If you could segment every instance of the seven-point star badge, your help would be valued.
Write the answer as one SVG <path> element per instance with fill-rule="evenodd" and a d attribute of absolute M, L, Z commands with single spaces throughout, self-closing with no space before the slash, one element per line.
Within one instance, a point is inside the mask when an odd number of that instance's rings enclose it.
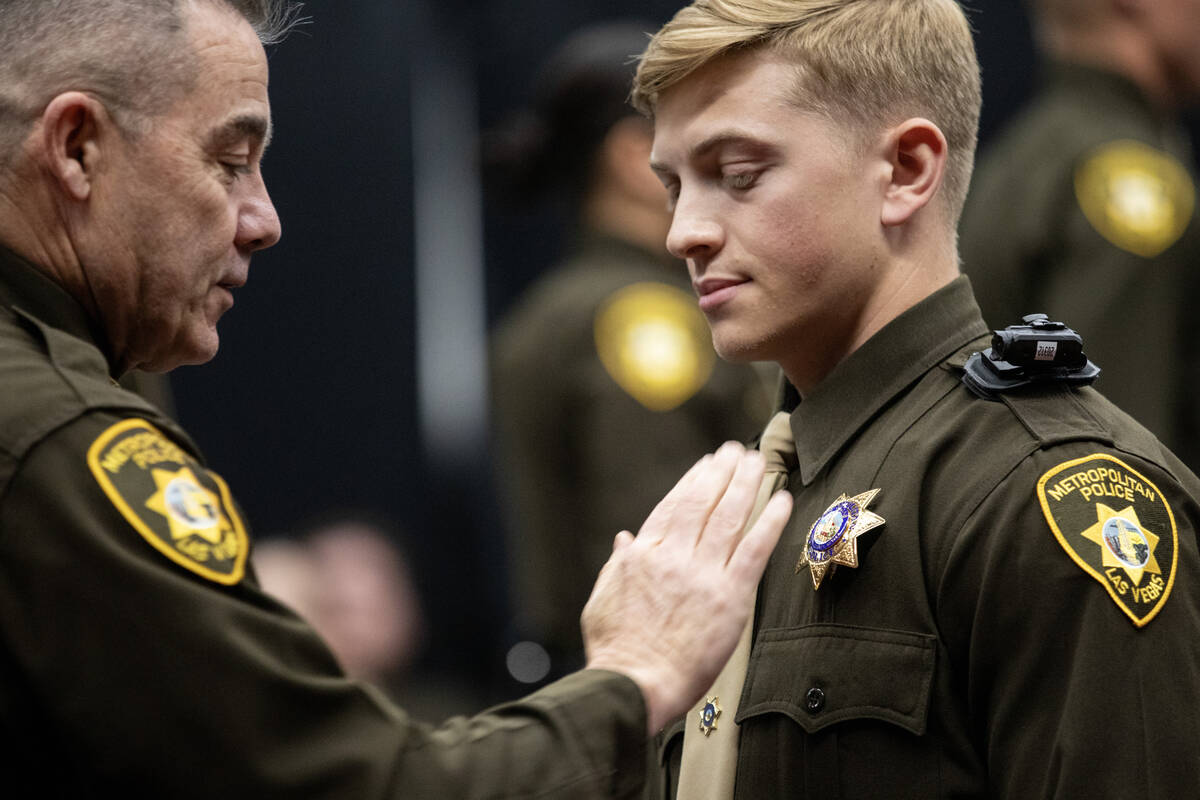
<path fill-rule="evenodd" d="M 707 737 L 717 729 L 717 719 L 722 713 L 717 696 L 709 696 L 699 711 L 699 730 Z"/>
<path fill-rule="evenodd" d="M 843 494 L 829 506 L 811 527 L 801 556 L 795 567 L 796 574 L 807 565 L 811 572 L 814 589 L 818 589 L 824 576 L 838 564 L 858 568 L 857 538 L 864 533 L 886 522 L 884 518 L 866 509 L 880 489 L 873 489 L 852 497 Z"/>

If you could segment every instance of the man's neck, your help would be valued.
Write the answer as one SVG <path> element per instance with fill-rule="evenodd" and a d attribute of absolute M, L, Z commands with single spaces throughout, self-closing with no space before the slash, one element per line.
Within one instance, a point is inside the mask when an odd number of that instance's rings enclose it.
<path fill-rule="evenodd" d="M 63 287 L 71 291 L 73 275 L 78 276 L 81 272 L 80 264 L 68 237 L 60 225 L 50 230 L 46 225 L 46 219 L 57 219 L 59 215 L 41 213 L 32 206 L 49 205 L 49 200 L 39 196 L 35 187 L 26 191 L 20 188 L 12 189 L 9 185 L 0 190 L 0 241 L 11 251 L 22 257 Z M 20 202 L 11 199 L 19 195 L 23 198 Z"/>
<path fill-rule="evenodd" d="M 786 376 L 802 397 L 812 392 L 836 366 L 851 355 L 897 317 L 952 281 L 960 274 L 955 248 L 951 244 L 948 249 L 939 245 L 923 256 L 895 258 L 855 320 L 851 321 L 844 332 L 825 342 L 825 346 L 805 346 L 802 342 L 792 349 L 792 357 L 779 362 Z"/>

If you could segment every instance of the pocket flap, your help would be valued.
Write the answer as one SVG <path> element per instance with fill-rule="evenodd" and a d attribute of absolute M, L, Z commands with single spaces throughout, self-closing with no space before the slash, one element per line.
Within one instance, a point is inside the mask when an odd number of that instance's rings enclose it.
<path fill-rule="evenodd" d="M 736 722 L 770 712 L 784 713 L 810 734 L 843 720 L 870 718 L 889 722 L 920 736 L 925 732 L 936 654 L 936 637 L 925 634 L 833 624 L 812 624 L 795 628 L 763 630 L 753 648 Z"/>

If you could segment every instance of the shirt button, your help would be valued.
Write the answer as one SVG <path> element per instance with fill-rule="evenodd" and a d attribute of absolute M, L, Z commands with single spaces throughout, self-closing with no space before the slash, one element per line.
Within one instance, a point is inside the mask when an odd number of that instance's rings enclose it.
<path fill-rule="evenodd" d="M 805 699 L 805 706 L 807 711 L 812 714 L 816 714 L 822 710 L 825 704 L 826 699 L 825 694 L 821 688 L 813 687 L 808 690 Z"/>

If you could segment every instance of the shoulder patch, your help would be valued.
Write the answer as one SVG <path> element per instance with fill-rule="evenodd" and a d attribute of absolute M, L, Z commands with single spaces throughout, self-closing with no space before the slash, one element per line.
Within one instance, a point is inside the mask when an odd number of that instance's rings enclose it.
<path fill-rule="evenodd" d="M 1076 169 L 1074 180 L 1076 198 L 1086 218 L 1103 237 L 1119 248 L 1146 258 L 1157 256 L 1180 238 L 1190 223 L 1195 205 L 1195 190 L 1189 173 L 1179 162 L 1164 152 L 1134 140 L 1119 140 L 1102 146 L 1091 153 Z"/>
<path fill-rule="evenodd" d="M 140 535 L 163 555 L 191 571 L 217 583 L 233 586 L 243 578 L 249 540 L 224 481 L 181 449 L 147 421 L 135 418 L 113 424 L 93 442 L 87 453 L 88 466 L 108 498 Z"/>
<path fill-rule="evenodd" d="M 642 405 L 653 411 L 664 412 L 676 408 L 695 394 L 709 379 L 716 361 L 708 327 L 691 294 L 671 286 L 650 282 L 641 282 L 626 287 L 612 294 L 599 309 L 594 322 L 594 337 L 599 358 L 612 379 Z"/>
<path fill-rule="evenodd" d="M 1173 514 L 1162 493 L 1152 482 L 1113 455 L 1099 453 L 1061 463 L 1045 473 L 1038 482 L 1037 493 L 1046 519 L 1056 538 L 1074 562 L 1099 582 L 1136 626 L 1143 627 L 1162 609 L 1173 587 L 1178 557 L 1178 534 Z"/>

